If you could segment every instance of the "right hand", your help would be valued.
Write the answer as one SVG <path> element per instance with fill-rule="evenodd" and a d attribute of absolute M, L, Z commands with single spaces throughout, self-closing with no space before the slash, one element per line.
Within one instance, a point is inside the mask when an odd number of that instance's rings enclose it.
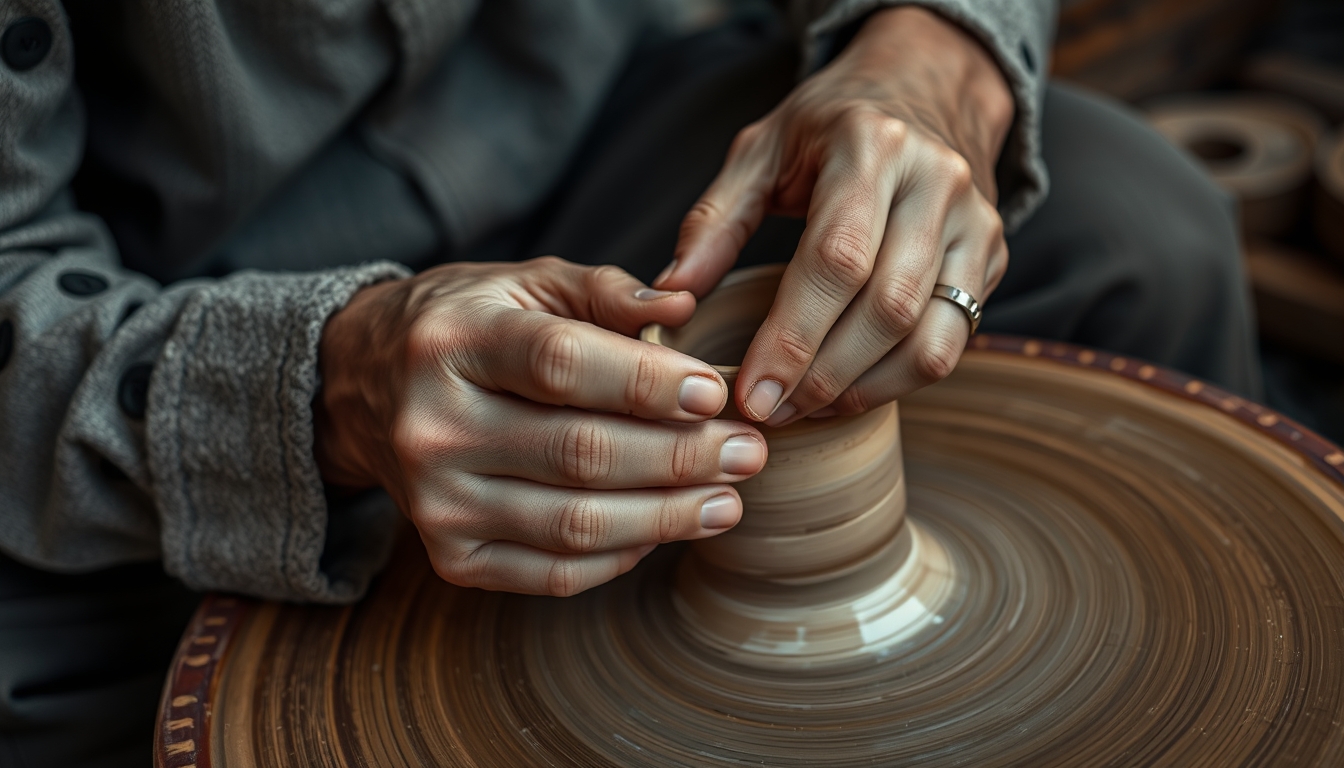
<path fill-rule="evenodd" d="M 757 429 L 737 421 L 711 420 L 726 404 L 727 386 L 711 367 L 684 354 L 629 338 L 647 323 L 683 324 L 695 309 L 690 293 L 653 291 L 617 267 L 585 267 L 548 257 L 519 264 L 447 264 L 409 279 L 367 286 L 327 322 L 319 347 L 323 387 L 315 405 L 316 453 L 325 482 L 350 487 L 383 486 L 417 526 L 438 575 L 458 585 L 537 594 L 572 595 L 628 571 L 659 542 L 710 537 L 736 524 L 742 501 L 729 484 L 758 473 L 766 459 L 765 443 Z"/>

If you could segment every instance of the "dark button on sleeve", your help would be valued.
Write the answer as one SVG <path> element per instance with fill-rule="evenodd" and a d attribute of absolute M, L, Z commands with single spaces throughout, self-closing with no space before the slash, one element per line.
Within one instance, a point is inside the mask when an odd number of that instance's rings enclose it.
<path fill-rule="evenodd" d="M 139 301 L 132 301 L 126 305 L 117 323 L 118 327 L 123 324 L 143 306 L 143 302 Z"/>
<path fill-rule="evenodd" d="M 108 283 L 106 279 L 96 274 L 79 271 L 68 271 L 61 274 L 58 279 L 58 286 L 67 294 L 78 297 L 85 297 L 100 293 L 108 288 Z"/>
<path fill-rule="evenodd" d="M 7 319 L 0 323 L 0 372 L 4 369 L 10 358 L 13 350 L 14 338 L 14 332 L 12 320 Z"/>
<path fill-rule="evenodd" d="M 13 71 L 23 72 L 36 66 L 45 58 L 51 47 L 53 39 L 51 29 L 44 20 L 34 17 L 27 17 L 15 21 L 6 29 L 0 40 L 0 56 Z"/>
<path fill-rule="evenodd" d="M 119 406 L 128 417 L 136 419 L 143 419 L 146 413 L 148 389 L 153 368 L 151 363 L 138 363 L 128 368 L 122 376 L 120 380 L 117 393 Z"/>
<path fill-rule="evenodd" d="M 1020 54 L 1026 69 L 1030 72 L 1035 73 L 1036 69 L 1035 59 L 1031 49 L 1027 42 L 1023 41 L 1020 45 Z"/>

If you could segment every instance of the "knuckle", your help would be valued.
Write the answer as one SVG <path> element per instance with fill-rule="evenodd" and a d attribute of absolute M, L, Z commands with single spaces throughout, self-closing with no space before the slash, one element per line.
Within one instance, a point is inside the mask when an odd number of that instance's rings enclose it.
<path fill-rule="evenodd" d="M 567 558 L 556 558 L 547 570 L 544 587 L 546 594 L 556 597 L 567 597 L 575 595 L 582 590 L 582 570 L 579 564 Z"/>
<path fill-rule="evenodd" d="M 834 371 L 814 366 L 806 375 L 798 388 L 804 398 L 818 405 L 824 405 L 833 402 L 843 390 L 845 384 L 837 379 Z"/>
<path fill-rule="evenodd" d="M 532 355 L 535 383 L 544 395 L 553 398 L 561 398 L 572 393 L 579 384 L 581 356 L 581 344 L 576 335 L 566 324 L 548 324 L 534 335 Z"/>
<path fill-rule="evenodd" d="M 700 446 L 695 434 L 689 430 L 685 430 L 678 433 L 674 441 L 670 465 L 671 480 L 676 484 L 688 484 L 696 479 L 700 462 Z"/>
<path fill-rule="evenodd" d="M 684 241 L 691 237 L 697 232 L 710 225 L 727 226 L 728 236 L 741 247 L 749 240 L 752 234 L 752 228 L 748 222 L 739 217 L 731 217 L 713 200 L 703 197 L 694 203 L 682 220 L 679 231 L 679 238 Z"/>
<path fill-rule="evenodd" d="M 813 356 L 813 349 L 806 339 L 796 331 L 788 328 L 782 328 L 776 333 L 773 346 L 774 351 L 784 365 L 794 370 L 804 369 L 811 363 Z"/>
<path fill-rule="evenodd" d="M 672 497 L 666 497 L 659 504 L 655 516 L 655 534 L 659 543 L 664 543 L 676 540 L 680 531 L 680 516 L 677 501 Z"/>
<path fill-rule="evenodd" d="M 825 287 L 836 293 L 852 295 L 866 282 L 870 273 L 869 249 L 867 239 L 849 227 L 841 227 L 825 236 L 818 249 L 819 261 L 819 276 Z"/>
<path fill-rule="evenodd" d="M 846 414 L 864 413 L 879 404 L 873 401 L 871 394 L 857 387 L 852 387 L 837 397 L 833 404 L 839 413 Z"/>
<path fill-rule="evenodd" d="M 633 372 L 626 385 L 625 397 L 627 404 L 639 409 L 647 408 L 653 401 L 660 382 L 658 359 L 652 351 L 641 347 Z"/>
<path fill-rule="evenodd" d="M 532 259 L 524 263 L 543 269 L 555 269 L 567 266 L 570 263 L 555 255 L 547 254 Z"/>
<path fill-rule="evenodd" d="M 1005 226 L 1002 218 L 995 206 L 982 198 L 983 217 L 988 225 L 988 237 L 993 244 L 993 248 L 1006 247 L 1004 242 Z"/>
<path fill-rule="evenodd" d="M 890 149 L 899 150 L 905 143 L 909 135 L 909 126 L 904 120 L 884 116 L 875 128 L 875 139 Z"/>
<path fill-rule="evenodd" d="M 736 133 L 730 145 L 728 155 L 729 159 L 736 159 L 747 152 L 759 141 L 764 125 L 759 121 L 747 125 Z"/>
<path fill-rule="evenodd" d="M 465 587 L 477 587 L 487 584 L 487 576 L 490 570 L 489 547 L 481 547 L 471 551 L 459 551 L 454 549 L 437 557 L 432 558 L 432 567 L 437 576 L 446 582 Z"/>
<path fill-rule="evenodd" d="M 606 533 L 606 522 L 599 504 L 591 497 L 584 495 L 577 495 L 563 503 L 557 512 L 554 527 L 555 542 L 561 550 L 577 553 L 585 553 L 598 550 Z"/>
<path fill-rule="evenodd" d="M 918 379 L 926 384 L 942 380 L 954 370 L 960 357 L 960 349 L 955 348 L 949 341 L 943 340 L 927 342 L 916 354 L 913 361 L 914 371 Z"/>
<path fill-rule="evenodd" d="M 853 112 L 852 124 L 857 137 L 867 146 L 877 147 L 887 152 L 899 151 L 907 139 L 909 132 L 909 125 L 904 121 L 873 109 L 864 109 Z"/>
<path fill-rule="evenodd" d="M 591 268 L 591 276 L 594 282 L 598 284 L 606 284 L 624 281 L 630 278 L 629 272 L 615 265 L 606 264 Z"/>
<path fill-rule="evenodd" d="M 550 453 L 557 457 L 556 473 L 571 482 L 584 487 L 608 479 L 613 472 L 615 460 L 615 445 L 612 436 L 607 429 L 589 419 L 580 419 L 559 430 L 557 444 Z"/>
<path fill-rule="evenodd" d="M 445 431 L 435 428 L 423 419 L 412 418 L 404 414 L 399 416 L 393 427 L 390 437 L 391 447 L 400 462 L 408 466 L 419 466 L 429 462 L 451 450 L 451 446 L 446 437 Z"/>
<path fill-rule="evenodd" d="M 973 175 L 970 164 L 962 155 L 947 147 L 939 151 L 937 158 L 937 167 L 940 175 L 948 180 L 955 189 L 965 189 L 972 185 Z"/>
<path fill-rule="evenodd" d="M 922 303 L 917 290 L 911 282 L 903 280 L 891 280 L 874 293 L 874 311 L 883 328 L 902 338 L 911 332 L 919 320 Z"/>

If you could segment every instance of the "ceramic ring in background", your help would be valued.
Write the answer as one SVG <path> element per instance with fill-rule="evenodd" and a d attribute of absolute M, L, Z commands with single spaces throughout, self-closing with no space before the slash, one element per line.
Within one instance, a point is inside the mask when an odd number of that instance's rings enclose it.
<path fill-rule="evenodd" d="M 932 296 L 946 299 L 956 304 L 963 309 L 971 325 L 971 334 L 974 335 L 978 329 L 982 315 L 981 305 L 971 294 L 957 287 L 941 283 L 935 285 Z"/>
<path fill-rule="evenodd" d="M 1302 196 L 1311 177 L 1313 156 L 1325 122 L 1311 109 L 1290 99 L 1254 94 L 1222 95 L 1204 94 L 1165 98 L 1148 108 L 1149 122 L 1172 143 L 1196 156 L 1216 182 L 1239 199 L 1243 232 L 1255 235 L 1276 235 L 1286 233 L 1296 224 Z"/>

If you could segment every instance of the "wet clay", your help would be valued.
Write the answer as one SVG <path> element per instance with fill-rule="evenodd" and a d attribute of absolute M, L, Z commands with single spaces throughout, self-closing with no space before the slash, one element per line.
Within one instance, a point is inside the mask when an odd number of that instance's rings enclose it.
<path fill-rule="evenodd" d="M 673 602 L 689 633 L 714 651 L 753 666 L 810 666 L 842 662 L 859 655 L 875 655 L 941 618 L 940 611 L 954 592 L 954 577 L 945 549 L 906 518 L 907 497 L 896 403 L 857 416 L 801 420 L 781 429 L 759 426 L 769 445 L 769 458 L 762 472 L 736 486 L 744 503 L 741 523 L 725 534 L 695 542 L 679 568 Z M 640 337 L 712 363 L 733 391 L 741 359 L 773 303 L 784 266 L 770 265 L 732 272 L 698 306 L 693 320 L 678 329 L 650 325 Z M 723 417 L 743 418 L 730 402 Z"/>
<path fill-rule="evenodd" d="M 1344 765 L 1344 642 L 1344 453 L 1278 414 L 1171 372 L 1103 353 L 1063 345 L 981 336 L 949 379 L 901 400 L 906 529 L 888 544 L 893 562 L 929 563 L 919 547 L 937 548 L 945 593 L 931 617 L 879 651 L 808 666 L 759 664 L 742 650 L 711 643 L 677 604 L 688 594 L 678 572 L 701 554 L 685 546 L 661 546 L 632 573 L 572 598 L 549 599 L 456 588 L 435 577 L 412 531 L 367 599 L 350 608 L 291 606 L 220 596 L 207 598 L 186 635 L 165 692 L 157 746 L 160 766 L 671 766 Z M 736 591 L 706 577 L 703 582 L 722 594 Z M 753 585 L 761 576 L 724 572 Z"/>

